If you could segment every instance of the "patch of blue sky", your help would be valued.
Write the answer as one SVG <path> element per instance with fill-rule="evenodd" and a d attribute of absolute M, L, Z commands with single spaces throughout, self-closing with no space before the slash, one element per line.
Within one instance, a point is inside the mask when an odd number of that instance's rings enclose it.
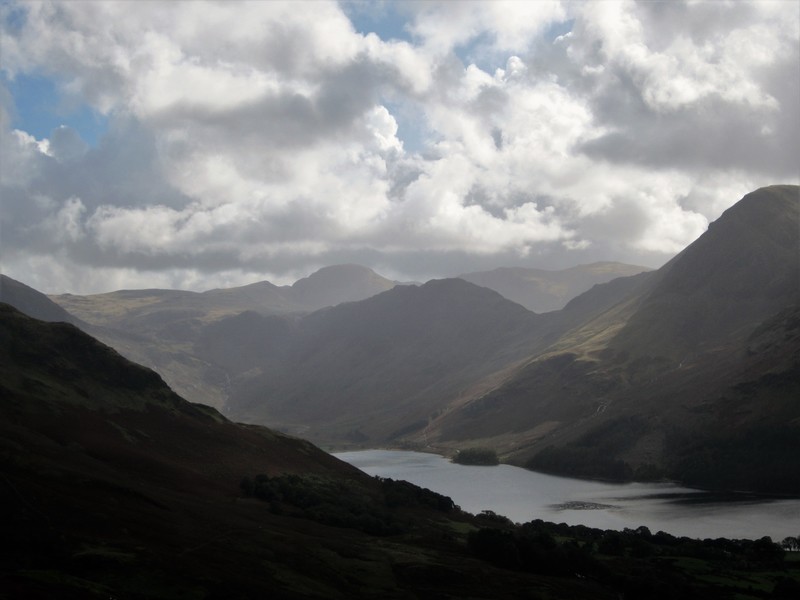
<path fill-rule="evenodd" d="M 78 104 L 65 98 L 54 79 L 44 76 L 17 73 L 13 79 L 2 73 L 2 83 L 13 97 L 14 105 L 11 115 L 12 127 L 27 132 L 38 139 L 49 138 L 54 130 L 63 125 L 74 129 L 89 146 L 96 146 L 98 141 L 108 129 L 108 118 L 85 104 Z"/>
<path fill-rule="evenodd" d="M 562 22 L 554 22 L 547 28 L 544 34 L 545 39 L 551 42 L 559 37 L 572 31 L 575 19 L 570 19 Z"/>
<path fill-rule="evenodd" d="M 397 122 L 398 130 L 396 135 L 403 143 L 404 152 L 411 154 L 423 153 L 428 146 L 431 136 L 422 107 L 415 102 L 406 101 L 398 102 L 384 99 L 383 104 Z"/>
<path fill-rule="evenodd" d="M 395 40 L 412 41 L 412 37 L 406 27 L 409 15 L 404 8 L 403 3 L 389 0 L 370 0 L 350 1 L 344 0 L 339 3 L 342 9 L 350 20 L 357 32 L 363 34 L 374 33 L 384 41 Z"/>
<path fill-rule="evenodd" d="M 1 13 L 4 18 L 4 25 L 10 33 L 18 33 L 23 27 L 27 17 L 27 7 L 23 4 L 11 2 L 8 0 L 0 0 L 0 9 Z"/>
<path fill-rule="evenodd" d="M 464 65 L 473 64 L 485 72 L 492 74 L 499 68 L 505 68 L 507 59 L 513 55 L 513 51 L 501 53 L 489 51 L 494 41 L 494 37 L 492 33 L 485 31 L 453 50 Z M 552 23 L 542 32 L 540 40 L 551 43 L 557 38 L 570 32 L 574 24 L 574 18 L 566 21 Z M 523 55 L 529 50 L 521 47 L 518 52 Z M 533 40 L 529 47 L 535 48 L 536 44 Z"/>

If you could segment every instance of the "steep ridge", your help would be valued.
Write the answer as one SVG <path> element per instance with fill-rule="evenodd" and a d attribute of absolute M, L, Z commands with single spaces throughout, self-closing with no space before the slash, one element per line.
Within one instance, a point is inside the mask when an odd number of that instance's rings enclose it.
<path fill-rule="evenodd" d="M 432 281 L 422 286 L 400 286 L 367 300 L 318 311 L 298 321 L 291 334 L 277 341 L 268 342 L 268 323 L 262 318 L 260 327 L 265 333 L 261 345 L 253 345 L 253 352 L 262 352 L 261 375 L 242 382 L 228 404 L 231 414 L 240 419 L 283 426 L 323 443 L 350 441 L 381 443 L 400 437 L 405 432 L 423 429 L 436 412 L 482 377 L 504 368 L 546 344 L 557 321 L 534 314 L 492 291 L 458 279 Z M 258 328 L 256 316 L 250 316 L 251 328 Z"/>
<path fill-rule="evenodd" d="M 0 501 L 5 519 L 0 541 L 0 593 L 10 598 L 43 599 L 126 598 L 135 600 L 193 598 L 248 598 L 311 599 L 446 597 L 523 597 L 533 588 L 552 598 L 616 598 L 613 584 L 597 584 L 568 572 L 556 578 L 496 568 L 472 556 L 462 532 L 486 524 L 457 510 L 448 499 L 412 486 L 373 479 L 305 442 L 263 428 L 233 424 L 211 409 L 184 401 L 167 388 L 155 373 L 125 360 L 115 352 L 66 323 L 48 324 L 26 317 L 8 305 L 0 304 Z M 265 503 L 248 493 L 255 483 L 285 486 L 286 491 Z"/>
<path fill-rule="evenodd" d="M 797 186 L 773 186 L 749 194 L 724 214 L 700 238 L 656 273 L 650 274 L 624 299 L 566 334 L 544 352 L 510 374 L 497 388 L 444 415 L 426 431 L 439 443 L 455 445 L 466 439 L 497 445 L 510 460 L 536 468 L 581 476 L 619 478 L 668 476 L 698 485 L 798 492 L 800 486 L 785 474 L 800 469 L 800 406 L 792 398 L 800 397 L 800 349 L 794 316 L 800 300 L 798 236 L 800 231 L 800 203 Z M 746 440 L 760 440 L 763 452 L 751 451 L 749 460 L 735 464 L 747 447 Z M 694 464 L 696 454 L 689 448 L 703 448 L 706 464 Z M 754 343 L 765 330 L 771 332 L 769 345 Z M 766 437 L 781 443 L 764 444 Z"/>
<path fill-rule="evenodd" d="M 0 301 L 15 307 L 22 312 L 34 318 L 49 322 L 66 322 L 78 325 L 81 321 L 40 292 L 22 283 L 4 275 L 0 274 Z"/>
<path fill-rule="evenodd" d="M 580 265 L 559 271 L 525 268 L 500 268 L 492 270 L 462 274 L 459 278 L 496 291 L 508 299 L 518 303 L 534 312 L 540 313 L 562 309 L 570 300 L 591 289 L 594 285 L 606 283 L 614 279 L 632 276 L 652 270 L 646 267 L 612 262 L 597 262 L 586 265 Z"/>
<path fill-rule="evenodd" d="M 754 326 L 798 299 L 800 291 L 800 200 L 797 186 L 771 186 L 747 195 L 710 225 L 708 231 L 661 269 L 655 279 L 652 290 L 611 345 L 632 352 L 645 354 L 656 348 L 659 354 L 682 360 L 685 354 L 710 349 L 716 344 L 748 335 Z"/>

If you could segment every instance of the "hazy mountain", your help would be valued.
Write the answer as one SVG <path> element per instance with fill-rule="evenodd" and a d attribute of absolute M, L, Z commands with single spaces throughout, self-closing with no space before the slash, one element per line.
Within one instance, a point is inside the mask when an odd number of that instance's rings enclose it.
<path fill-rule="evenodd" d="M 506 298 L 518 303 L 534 312 L 540 313 L 562 309 L 572 299 L 598 284 L 602 284 L 617 278 L 631 276 L 652 270 L 646 267 L 613 262 L 598 262 L 556 271 L 525 268 L 503 268 L 460 275 L 461 279 L 495 290 Z"/>
<path fill-rule="evenodd" d="M 212 409 L 186 402 L 169 390 L 155 373 L 125 360 L 115 352 L 66 323 L 45 324 L 0 303 L 0 497 L 5 521 L 0 541 L 0 588 L 7 597 L 32 599 L 133 598 L 300 598 L 523 597 L 531 589 L 544 589 L 551 598 L 614 598 L 617 585 L 611 579 L 601 584 L 573 574 L 586 568 L 578 563 L 554 577 L 501 569 L 483 560 L 467 545 L 467 532 L 493 523 L 459 512 L 449 499 L 408 484 L 373 479 L 304 442 L 260 427 L 232 424 Z M 268 501 L 258 499 L 273 488 L 285 490 Z"/>
<path fill-rule="evenodd" d="M 350 264 L 326 267 L 319 270 L 307 277 L 299 280 L 292 285 L 290 296 L 293 302 L 304 310 L 311 311 L 330 306 L 334 306 L 342 303 L 362 300 L 393 288 L 396 283 L 383 277 L 366 267 Z"/>
<path fill-rule="evenodd" d="M 132 332 L 149 332 L 166 338 L 187 337 L 192 329 L 200 324 L 245 311 L 253 311 L 265 314 L 280 314 L 311 311 L 343 302 L 361 300 L 391 288 L 395 283 L 378 275 L 368 268 L 354 265 L 338 265 L 324 268 L 290 286 L 278 286 L 266 281 L 239 287 L 210 290 L 202 293 L 177 290 L 127 290 L 84 296 L 68 294 L 51 296 L 56 303 L 87 322 Z"/>
<path fill-rule="evenodd" d="M 700 238 L 661 269 L 632 288 L 626 298 L 563 336 L 545 352 L 514 371 L 493 391 L 444 414 L 426 433 L 444 443 L 466 440 L 498 445 L 516 461 L 563 473 L 604 477 L 667 475 L 697 484 L 798 491 L 797 479 L 786 475 L 800 471 L 800 408 L 794 399 L 800 396 L 800 342 L 797 307 L 800 302 L 799 202 L 797 186 L 774 186 L 751 193 L 726 212 Z"/>
<path fill-rule="evenodd" d="M 236 352 L 236 331 L 228 335 L 215 325 L 219 320 L 249 311 L 267 315 L 292 315 L 347 301 L 361 300 L 390 288 L 396 284 L 364 267 L 352 265 L 326 267 L 291 286 L 276 286 L 266 281 L 233 288 L 211 290 L 201 293 L 177 290 L 126 290 L 86 296 L 67 294 L 52 296 L 52 300 L 83 320 L 86 331 L 116 349 L 129 359 L 154 369 L 178 392 L 216 408 L 223 408 L 229 391 L 230 374 L 213 361 L 217 358 L 229 366 L 230 349 Z M 217 350 L 223 347 L 229 348 L 222 356 Z"/>

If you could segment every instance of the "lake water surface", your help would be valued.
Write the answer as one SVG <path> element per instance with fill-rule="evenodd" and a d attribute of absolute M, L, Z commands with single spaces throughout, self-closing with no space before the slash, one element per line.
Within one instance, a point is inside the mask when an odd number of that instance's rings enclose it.
<path fill-rule="evenodd" d="M 607 529 L 635 528 L 643 524 L 654 533 L 661 530 L 674 535 L 698 538 L 743 538 L 756 539 L 766 535 L 779 542 L 787 536 L 800 536 L 800 499 L 773 499 L 744 495 L 721 497 L 715 494 L 669 484 L 638 483 L 616 484 L 552 476 L 508 465 L 486 466 L 458 465 L 439 455 L 405 451 L 368 450 L 334 454 L 339 458 L 372 475 L 405 480 L 448 496 L 464 510 L 475 514 L 487 509 L 520 523 L 535 519 Z"/>

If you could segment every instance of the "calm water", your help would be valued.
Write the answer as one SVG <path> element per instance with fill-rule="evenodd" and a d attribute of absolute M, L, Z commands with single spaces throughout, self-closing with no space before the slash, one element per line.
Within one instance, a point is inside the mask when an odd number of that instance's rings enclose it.
<path fill-rule="evenodd" d="M 709 493 L 668 484 L 613 484 L 551 476 L 507 465 L 489 467 L 457 465 L 438 455 L 405 451 L 367 450 L 334 455 L 371 475 L 405 480 L 451 497 L 462 509 L 474 513 L 487 509 L 508 517 L 516 522 L 526 522 L 537 518 L 558 523 L 579 524 L 605 529 L 635 528 L 644 524 L 654 533 L 660 530 L 679 536 L 702 538 L 759 538 L 768 534 L 775 541 L 800 534 L 800 499 L 770 500 L 759 497 L 740 496 L 721 498 Z"/>

